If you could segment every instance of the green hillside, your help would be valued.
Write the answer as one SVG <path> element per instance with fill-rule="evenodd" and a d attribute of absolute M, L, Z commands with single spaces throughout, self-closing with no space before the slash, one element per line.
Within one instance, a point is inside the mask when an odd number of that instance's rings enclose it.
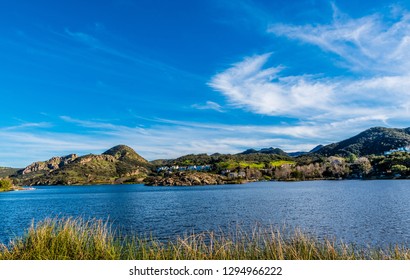
<path fill-rule="evenodd" d="M 315 152 L 325 156 L 340 155 L 348 155 L 352 153 L 359 156 L 375 154 L 383 154 L 383 152 L 388 151 L 392 149 L 396 149 L 400 147 L 404 147 L 410 144 L 410 128 L 403 129 L 379 127 L 375 127 L 364 131 L 357 135 L 345 140 L 325 146 Z"/>
<path fill-rule="evenodd" d="M 0 178 L 6 177 L 16 174 L 16 172 L 20 169 L 18 168 L 1 167 L 0 168 Z"/>

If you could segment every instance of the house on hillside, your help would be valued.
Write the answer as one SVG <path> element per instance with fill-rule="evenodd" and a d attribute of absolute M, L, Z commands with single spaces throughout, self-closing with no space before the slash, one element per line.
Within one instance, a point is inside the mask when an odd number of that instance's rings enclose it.
<path fill-rule="evenodd" d="M 396 149 L 392 149 L 388 151 L 386 151 L 385 150 L 384 155 L 389 155 L 395 152 L 403 152 L 410 153 L 410 146 L 406 146 L 404 147 L 400 147 Z"/>
<path fill-rule="evenodd" d="M 246 173 L 242 171 L 238 172 L 232 172 L 228 173 L 228 177 L 229 179 L 244 178 L 246 177 Z"/>
<path fill-rule="evenodd" d="M 175 165 L 170 167 L 168 166 L 157 167 L 157 172 L 163 172 L 182 171 L 210 171 L 211 169 L 211 165 L 201 165 L 181 166 Z"/>

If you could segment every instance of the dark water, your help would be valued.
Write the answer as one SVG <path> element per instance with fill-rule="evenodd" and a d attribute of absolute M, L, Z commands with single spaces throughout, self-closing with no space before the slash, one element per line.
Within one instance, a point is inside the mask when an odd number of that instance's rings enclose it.
<path fill-rule="evenodd" d="M 348 242 L 385 246 L 390 243 L 410 244 L 410 181 L 402 180 L 385 180 L 383 181 L 321 181 L 288 183 L 284 182 L 264 182 L 241 185 L 234 185 L 191 187 L 148 187 L 141 185 L 53 187 L 40 187 L 34 191 L 25 191 L 0 193 L 0 242 L 6 243 L 11 239 L 22 234 L 32 221 L 38 221 L 48 217 L 57 217 L 77 216 L 108 219 L 124 233 L 150 234 L 163 239 L 179 234 L 212 230 L 229 230 L 239 226 L 245 231 L 258 225 L 263 227 L 276 226 L 298 227 L 319 237 L 333 237 Z"/>

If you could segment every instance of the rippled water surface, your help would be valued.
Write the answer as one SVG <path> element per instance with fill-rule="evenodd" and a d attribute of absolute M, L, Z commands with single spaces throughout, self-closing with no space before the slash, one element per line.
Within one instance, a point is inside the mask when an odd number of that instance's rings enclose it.
<path fill-rule="evenodd" d="M 192 187 L 149 187 L 141 185 L 76 186 L 40 187 L 34 191 L 24 191 L 0 193 L 0 242 L 6 243 L 11 239 L 22 234 L 32 221 L 38 221 L 48 217 L 77 216 L 108 219 L 118 228 L 127 233 L 150 234 L 164 239 L 179 234 L 212 230 L 230 230 L 239 226 L 244 230 L 250 230 L 257 225 L 264 227 L 275 226 L 298 227 L 319 237 L 329 236 L 348 242 L 360 244 L 371 244 L 383 246 L 390 243 L 410 244 L 410 181 L 402 180 L 385 180 L 381 181 L 333 181 L 287 182 L 261 182 L 252 184 Z"/>

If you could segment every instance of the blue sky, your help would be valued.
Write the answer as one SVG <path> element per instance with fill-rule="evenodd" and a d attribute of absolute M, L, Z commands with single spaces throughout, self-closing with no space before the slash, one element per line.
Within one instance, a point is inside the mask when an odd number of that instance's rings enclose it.
<path fill-rule="evenodd" d="M 54 155 L 100 153 L 117 144 L 127 144 L 147 159 L 172 158 L 190 153 L 234 153 L 250 148 L 278 147 L 287 151 L 308 150 L 319 144 L 326 144 L 344 139 L 372 126 L 408 127 L 410 100 L 410 3 L 406 1 L 252 1 L 248 0 L 228 1 L 130 1 L 16 1 L 0 1 L 0 89 L 2 104 L 0 114 L 0 166 L 22 167 L 34 161 L 48 159 Z"/>

